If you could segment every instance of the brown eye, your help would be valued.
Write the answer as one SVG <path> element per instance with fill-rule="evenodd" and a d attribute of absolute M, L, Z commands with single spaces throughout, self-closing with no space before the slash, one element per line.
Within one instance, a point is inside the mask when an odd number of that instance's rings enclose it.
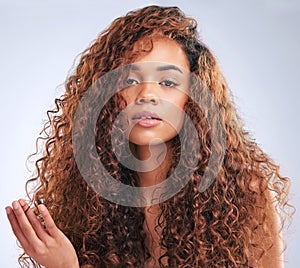
<path fill-rule="evenodd" d="M 139 84 L 138 80 L 132 78 L 128 78 L 126 81 L 127 84 L 130 85 L 134 85 Z"/>
<path fill-rule="evenodd" d="M 158 84 L 166 87 L 175 87 L 179 86 L 179 84 L 174 82 L 170 80 L 165 80 L 161 82 Z"/>

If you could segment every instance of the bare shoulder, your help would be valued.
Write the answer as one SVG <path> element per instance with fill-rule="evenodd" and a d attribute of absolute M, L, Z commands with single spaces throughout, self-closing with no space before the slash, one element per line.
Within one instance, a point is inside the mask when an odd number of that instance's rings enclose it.
<path fill-rule="evenodd" d="M 279 214 L 276 208 L 277 201 L 276 200 L 274 191 L 268 188 L 265 193 L 265 196 L 267 200 L 267 203 L 264 209 L 266 216 L 266 221 L 265 225 L 258 228 L 256 232 L 253 232 L 254 237 L 253 238 L 253 243 L 259 243 L 264 250 L 264 252 L 261 250 L 256 250 L 254 247 L 250 254 L 252 255 L 251 263 L 254 267 L 263 268 L 270 268 L 268 267 L 277 268 L 284 268 L 283 255 L 283 242 L 281 234 L 281 222 Z M 261 258 L 258 257 L 261 256 Z"/>

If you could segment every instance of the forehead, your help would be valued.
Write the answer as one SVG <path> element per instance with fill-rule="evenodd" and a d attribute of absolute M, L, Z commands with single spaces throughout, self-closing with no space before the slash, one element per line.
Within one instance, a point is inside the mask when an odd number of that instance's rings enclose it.
<path fill-rule="evenodd" d="M 173 40 L 165 37 L 163 38 L 143 38 L 137 41 L 132 52 L 136 55 L 134 61 L 131 63 L 142 62 L 162 62 L 166 65 L 171 65 L 176 66 L 187 71 L 191 70 L 190 69 L 189 62 L 186 54 L 182 48 L 180 44 Z"/>
<path fill-rule="evenodd" d="M 140 61 L 130 64 L 130 71 L 137 72 L 149 71 L 156 72 L 174 72 L 178 74 L 183 74 L 187 72 L 187 71 L 179 66 L 171 64 L 168 61 L 167 63 L 161 62 L 141 61 Z"/>

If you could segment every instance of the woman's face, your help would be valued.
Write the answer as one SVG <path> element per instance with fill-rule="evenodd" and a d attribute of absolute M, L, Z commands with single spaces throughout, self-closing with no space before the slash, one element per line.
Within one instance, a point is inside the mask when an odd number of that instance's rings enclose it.
<path fill-rule="evenodd" d="M 153 41 L 153 49 L 147 54 L 137 58 L 130 69 L 129 75 L 127 79 L 127 86 L 121 93 L 127 102 L 126 115 L 129 124 L 128 133 L 129 141 L 137 145 L 146 145 L 169 141 L 177 135 L 182 125 L 184 116 L 183 108 L 187 100 L 187 95 L 189 87 L 189 63 L 186 54 L 177 42 L 169 39 L 158 39 Z"/>

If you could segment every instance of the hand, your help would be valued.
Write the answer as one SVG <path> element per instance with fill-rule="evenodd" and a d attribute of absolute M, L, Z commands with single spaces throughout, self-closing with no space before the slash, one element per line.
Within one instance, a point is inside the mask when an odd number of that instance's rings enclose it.
<path fill-rule="evenodd" d="M 33 211 L 24 200 L 20 199 L 19 201 L 15 201 L 12 203 L 12 207 L 6 207 L 7 216 L 11 225 L 13 232 L 23 248 L 26 254 L 36 261 L 40 264 L 48 268 L 58 268 L 62 267 L 75 268 L 79 268 L 78 259 L 74 247 L 68 239 L 56 226 L 47 208 L 43 205 L 39 205 L 38 209 L 44 221 L 44 227 Z"/>

